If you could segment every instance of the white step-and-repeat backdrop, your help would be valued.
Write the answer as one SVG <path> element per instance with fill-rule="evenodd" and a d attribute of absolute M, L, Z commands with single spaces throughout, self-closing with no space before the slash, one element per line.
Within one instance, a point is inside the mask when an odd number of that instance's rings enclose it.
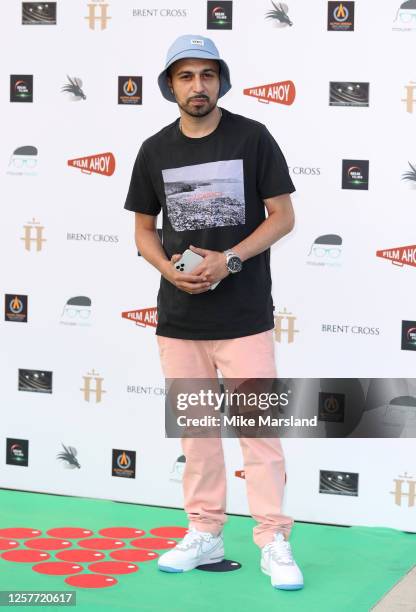
<path fill-rule="evenodd" d="M 297 191 L 293 197 L 297 224 L 293 232 L 272 248 L 278 372 L 281 377 L 360 377 L 359 392 L 367 394 L 370 378 L 413 378 L 416 364 L 416 313 L 414 283 L 416 276 L 416 68 L 416 0 L 326 2 L 322 0 L 255 1 L 157 0 L 146 2 L 133 0 L 33 2 L 3 1 L 0 29 L 3 44 L 0 105 L 3 124 L 0 153 L 2 179 L 1 286 L 3 309 L 0 326 L 1 360 L 0 481 L 1 487 L 182 507 L 181 479 L 184 463 L 179 440 L 164 437 L 164 386 L 155 337 L 158 274 L 136 251 L 133 234 L 134 214 L 123 209 L 133 163 L 142 141 L 178 117 L 177 105 L 164 101 L 156 83 L 168 47 L 178 35 L 189 33 L 212 37 L 230 66 L 233 87 L 219 105 L 264 123 L 283 147 Z M 390 439 L 283 439 L 288 466 L 285 511 L 300 520 L 352 525 L 376 525 L 416 531 L 416 466 L 414 437 Z M 398 437 L 415 424 L 415 385 L 410 381 L 390 386 L 376 408 L 378 417 L 390 422 Z M 241 452 L 236 438 L 224 440 L 228 474 L 228 512 L 248 514 Z M 341 422 L 352 400 L 330 390 L 317 395 L 324 421 Z"/>

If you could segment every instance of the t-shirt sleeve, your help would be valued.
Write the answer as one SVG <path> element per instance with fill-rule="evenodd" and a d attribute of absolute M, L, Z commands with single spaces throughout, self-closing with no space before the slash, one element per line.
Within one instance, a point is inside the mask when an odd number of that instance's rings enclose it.
<path fill-rule="evenodd" d="M 141 146 L 133 167 L 129 188 L 124 208 L 131 211 L 157 216 L 161 209 L 161 205 L 157 197 L 148 169 L 143 144 Z"/>
<path fill-rule="evenodd" d="M 257 152 L 257 189 L 262 199 L 269 198 L 280 195 L 293 193 L 295 188 L 290 176 L 288 166 L 285 158 L 278 144 L 265 126 L 262 126 Z"/>

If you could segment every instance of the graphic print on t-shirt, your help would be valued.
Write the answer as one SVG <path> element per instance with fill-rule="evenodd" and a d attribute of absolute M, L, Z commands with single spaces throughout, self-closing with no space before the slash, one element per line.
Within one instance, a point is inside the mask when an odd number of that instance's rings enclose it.
<path fill-rule="evenodd" d="M 179 231 L 203 229 L 224 226 L 240 225 L 245 223 L 245 206 L 243 164 L 243 159 L 212 162 L 162 170 L 168 217 L 174 230 Z"/>

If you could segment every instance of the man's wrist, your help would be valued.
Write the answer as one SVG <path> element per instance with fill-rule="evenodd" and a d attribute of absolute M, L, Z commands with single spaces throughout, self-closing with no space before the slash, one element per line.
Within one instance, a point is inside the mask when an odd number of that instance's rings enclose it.
<path fill-rule="evenodd" d="M 157 265 L 159 272 L 163 275 L 165 275 L 170 270 L 171 262 L 169 259 L 166 259 L 162 260 L 158 266 Z"/>
<path fill-rule="evenodd" d="M 237 246 L 238 247 L 233 247 L 227 250 L 231 251 L 237 255 L 240 259 L 242 263 L 245 261 L 245 258 L 241 249 Z"/>
<path fill-rule="evenodd" d="M 237 252 L 233 249 L 228 249 L 224 251 L 226 267 L 229 272 L 233 274 L 240 272 L 242 269 L 242 261 L 240 257 Z"/>

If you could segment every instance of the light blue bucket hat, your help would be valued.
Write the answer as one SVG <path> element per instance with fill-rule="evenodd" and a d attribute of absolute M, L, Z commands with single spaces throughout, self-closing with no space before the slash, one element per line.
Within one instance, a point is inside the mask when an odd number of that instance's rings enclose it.
<path fill-rule="evenodd" d="M 221 67 L 220 72 L 220 82 L 219 97 L 225 95 L 231 89 L 230 74 L 229 69 L 225 61 L 220 58 L 218 50 L 214 43 L 211 39 L 198 35 L 184 35 L 177 38 L 170 47 L 167 53 L 165 68 L 160 74 L 158 78 L 158 84 L 164 98 L 172 102 L 177 102 L 168 85 L 167 78 L 167 70 L 172 64 L 178 60 L 186 58 L 209 59 L 218 61 Z"/>

